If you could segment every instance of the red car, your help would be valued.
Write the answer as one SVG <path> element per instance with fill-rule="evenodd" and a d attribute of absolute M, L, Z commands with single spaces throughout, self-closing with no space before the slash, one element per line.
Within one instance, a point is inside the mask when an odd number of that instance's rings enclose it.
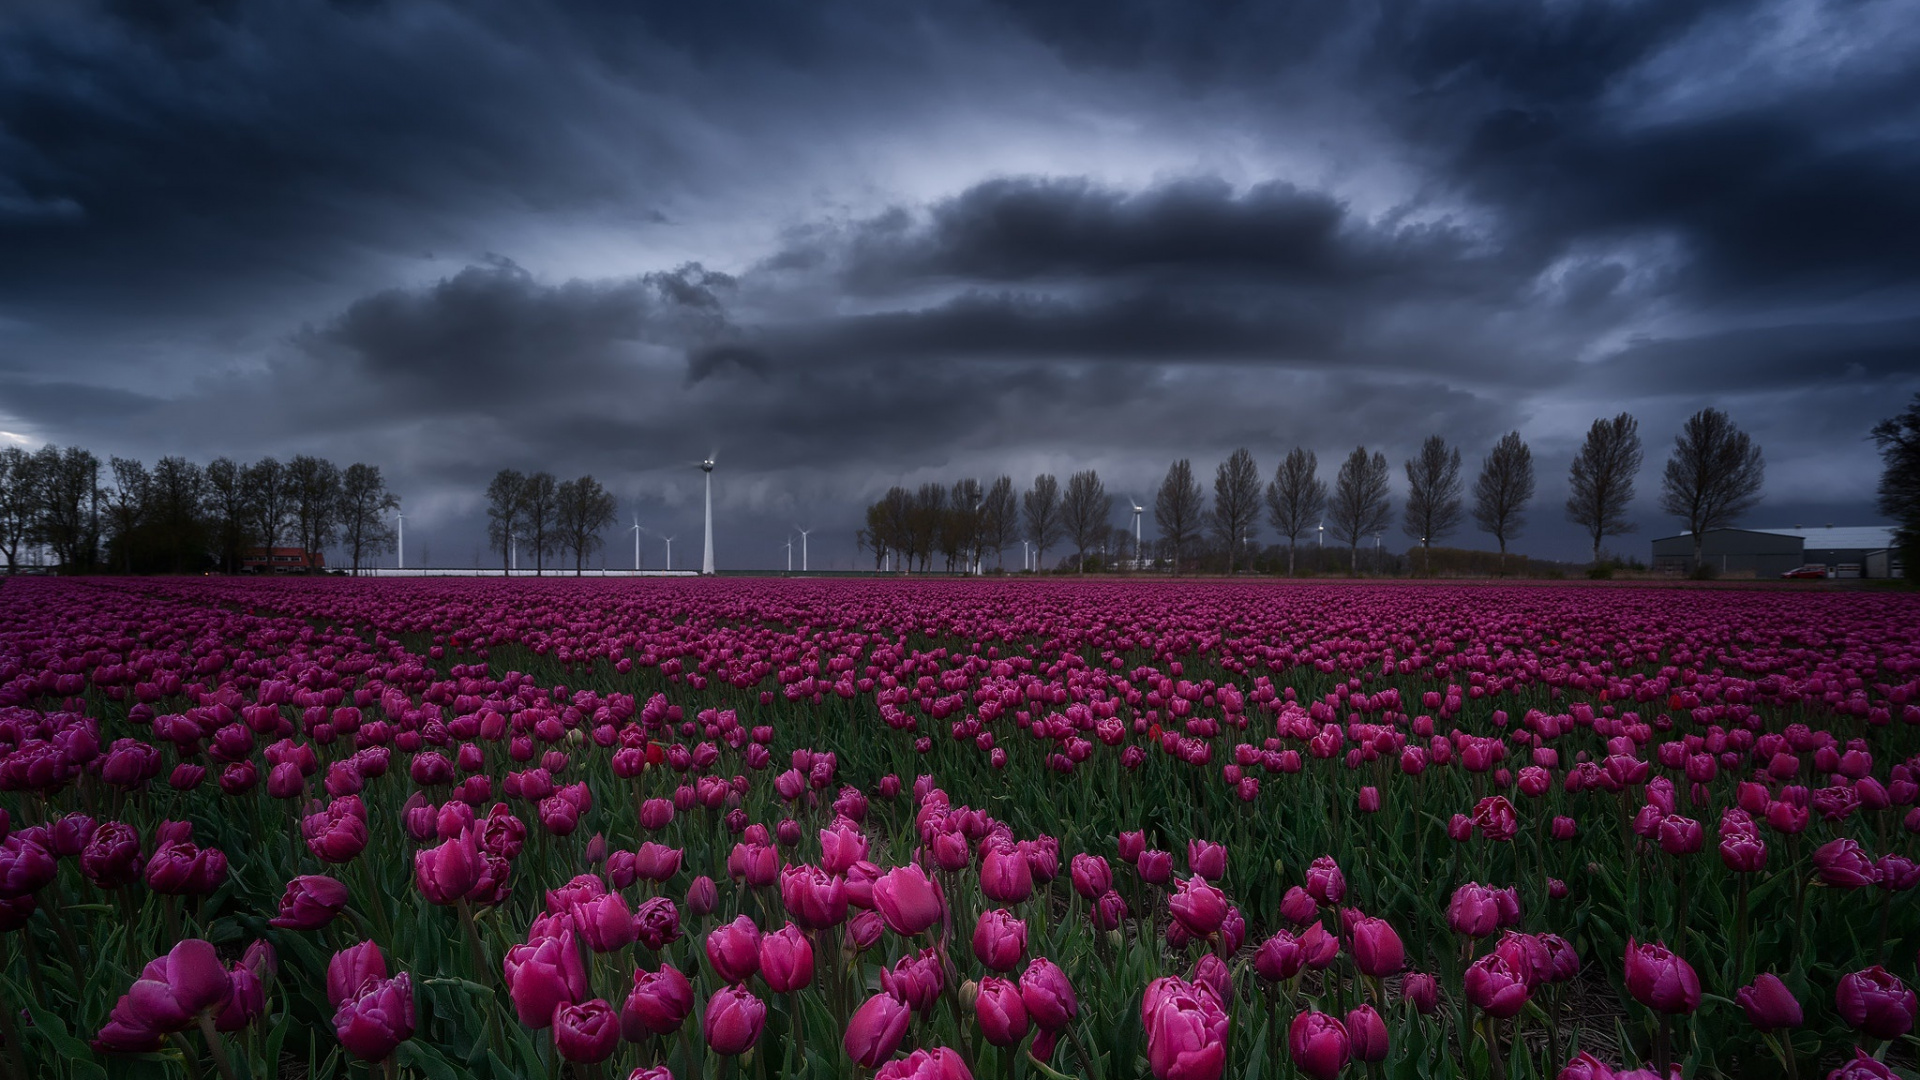
<path fill-rule="evenodd" d="M 1823 564 L 1807 564 L 1781 574 L 1783 579 L 1823 579 L 1827 577 L 1827 567 Z"/>

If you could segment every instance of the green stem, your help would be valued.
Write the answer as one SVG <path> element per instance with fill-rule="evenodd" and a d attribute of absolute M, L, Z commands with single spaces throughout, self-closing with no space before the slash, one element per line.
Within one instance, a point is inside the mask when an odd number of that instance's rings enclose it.
<path fill-rule="evenodd" d="M 236 1075 L 221 1038 L 215 1027 L 212 1010 L 203 1010 L 198 1015 L 197 1022 L 215 1065 L 225 1080 L 236 1080 Z"/>

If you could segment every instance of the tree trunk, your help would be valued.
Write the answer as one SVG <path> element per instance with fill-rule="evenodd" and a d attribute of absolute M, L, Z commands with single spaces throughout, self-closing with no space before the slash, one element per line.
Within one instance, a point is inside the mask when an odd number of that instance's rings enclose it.
<path fill-rule="evenodd" d="M 1289 551 L 1288 574 L 1289 578 L 1295 576 L 1295 553 L 1296 549 L 1294 540 L 1290 536 L 1289 541 Z"/>

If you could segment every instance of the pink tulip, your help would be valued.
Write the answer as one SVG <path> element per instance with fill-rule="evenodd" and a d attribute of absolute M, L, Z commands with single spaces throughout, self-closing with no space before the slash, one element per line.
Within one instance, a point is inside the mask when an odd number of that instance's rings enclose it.
<path fill-rule="evenodd" d="M 1804 1019 L 1800 1003 L 1778 977 L 1770 973 L 1762 973 L 1750 984 L 1737 992 L 1736 1001 L 1746 1013 L 1751 1024 L 1758 1030 L 1764 1033 L 1784 1028 L 1798 1027 Z"/>
<path fill-rule="evenodd" d="M 412 1037 L 415 1024 L 415 1007 L 409 974 L 403 972 L 390 979 L 384 979 L 363 984 L 353 995 L 338 1005 L 333 1020 L 337 1038 L 350 1053 L 367 1061 L 385 1061 L 401 1043 Z"/>
<path fill-rule="evenodd" d="M 1701 991 L 1697 976 L 1691 966 L 1658 943 L 1639 944 L 1630 936 L 1625 955 L 1625 982 L 1630 994 L 1639 1002 L 1657 1011 L 1673 1014 L 1690 1013 L 1698 1008 Z"/>
<path fill-rule="evenodd" d="M 1037 1026 L 1048 1031 L 1062 1031 L 1078 1014 L 1078 1005 L 1076 995 L 1064 971 L 1043 956 L 1031 960 L 1019 981 L 1020 993 L 1028 1014 Z"/>
<path fill-rule="evenodd" d="M 984 911 L 978 919 L 972 940 L 974 953 L 983 965 L 994 971 L 1010 972 L 1017 966 L 1025 951 L 1027 939 L 1027 927 L 1024 921 L 1003 908 Z"/>
<path fill-rule="evenodd" d="M 1143 997 L 1141 1013 L 1150 1067 L 1157 1080 L 1218 1080 L 1225 1066 L 1229 1022 L 1227 1014 L 1211 992 L 1198 989 L 1178 978 L 1164 977 L 1150 983 Z"/>
<path fill-rule="evenodd" d="M 1842 976 L 1836 990 L 1836 1004 L 1843 1019 L 1851 1026 L 1874 1038 L 1894 1040 L 1912 1029 L 1920 1010 L 1915 993 L 1881 965 L 1874 966 Z"/>
<path fill-rule="evenodd" d="M 279 913 L 268 923 L 278 928 L 296 930 L 316 930 L 328 925 L 347 904 L 349 897 L 348 887 L 333 878 L 317 875 L 302 875 L 289 880 L 279 906 Z"/>
<path fill-rule="evenodd" d="M 975 1013 L 983 1035 L 990 1044 L 999 1047 L 1007 1047 L 1019 1044 L 1029 1033 L 1031 1026 L 1022 996 L 1014 983 L 998 976 L 989 976 L 981 980 L 975 999 Z"/>
<path fill-rule="evenodd" d="M 1345 1066 L 1350 1056 L 1350 1040 L 1348 1031 L 1341 1021 L 1325 1013 L 1310 1010 L 1297 1014 L 1288 1029 L 1288 1047 L 1294 1063 L 1300 1070 L 1316 1080 L 1333 1080 Z"/>
<path fill-rule="evenodd" d="M 802 931 L 789 922 L 779 930 L 762 935 L 759 946 L 759 970 L 771 990 L 778 993 L 788 993 L 803 989 L 810 984 L 813 973 L 814 957 L 811 943 Z"/>
<path fill-rule="evenodd" d="M 909 937 L 923 932 L 939 921 L 945 909 L 944 897 L 939 884 L 917 865 L 909 864 L 894 869 L 876 879 L 872 885 L 873 905 L 894 933 Z"/>
<path fill-rule="evenodd" d="M 555 1048 L 559 1055 L 567 1061 L 584 1064 L 597 1064 L 611 1057 L 620 1037 L 620 1022 L 611 1006 L 603 999 L 593 999 L 578 1005 L 561 1004 L 556 1006 L 551 1023 Z"/>
<path fill-rule="evenodd" d="M 504 981 L 520 1022 L 529 1028 L 540 1029 L 550 1026 L 556 1006 L 577 1003 L 587 997 L 587 982 L 581 956 L 571 929 L 563 928 L 552 936 L 533 942 L 511 946 L 503 959 Z"/>
<path fill-rule="evenodd" d="M 735 984 L 743 983 L 758 971 L 761 936 L 759 929 L 749 916 L 742 914 L 729 923 L 710 932 L 705 939 L 705 951 L 711 965 L 723 981 Z"/>
<path fill-rule="evenodd" d="M 889 993 L 881 992 L 870 997 L 852 1014 L 844 1034 L 843 1044 L 849 1057 L 862 1068 L 873 1069 L 892 1056 L 903 1038 L 912 1013 L 907 1005 Z"/>
<path fill-rule="evenodd" d="M 1363 1003 L 1348 1013 L 1344 1025 L 1350 1040 L 1350 1052 L 1354 1061 L 1369 1063 L 1384 1061 L 1389 1051 L 1388 1031 L 1378 1012 L 1370 1005 Z"/>
<path fill-rule="evenodd" d="M 1336 905 L 1345 897 L 1346 883 L 1343 873 L 1331 856 L 1320 856 L 1313 861 L 1306 874 L 1305 888 L 1308 895 L 1321 906 Z"/>
<path fill-rule="evenodd" d="M 355 995 L 361 986 L 371 981 L 385 980 L 388 974 L 385 958 L 374 941 L 365 941 L 335 953 L 330 960 L 326 975 L 326 990 L 329 1004 L 337 1008 L 342 1002 Z"/>
<path fill-rule="evenodd" d="M 693 1009 L 694 999 L 691 984 L 679 970 L 663 963 L 656 971 L 637 970 L 634 975 L 632 988 L 622 1008 L 620 1016 L 622 1036 L 630 1041 L 641 1042 L 652 1035 L 666 1035 L 678 1031 Z"/>
<path fill-rule="evenodd" d="M 1096 900 L 1112 888 L 1112 872 L 1106 859 L 1099 856 L 1083 853 L 1074 856 L 1070 863 L 1070 875 L 1073 888 L 1084 898 L 1090 901 Z"/>
<path fill-rule="evenodd" d="M 1349 930 L 1356 966 L 1362 974 L 1379 978 L 1398 973 L 1405 961 L 1404 946 L 1395 930 L 1383 919 L 1363 917 L 1356 921 Z"/>

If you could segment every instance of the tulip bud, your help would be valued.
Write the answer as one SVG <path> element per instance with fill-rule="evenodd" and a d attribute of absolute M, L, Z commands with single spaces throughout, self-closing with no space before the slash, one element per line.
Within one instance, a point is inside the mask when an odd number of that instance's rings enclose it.
<path fill-rule="evenodd" d="M 1348 1062 L 1350 1055 L 1350 1041 L 1347 1029 L 1339 1020 L 1325 1013 L 1310 1010 L 1298 1014 L 1289 1026 L 1288 1039 L 1289 1051 L 1297 1067 L 1315 1080 L 1334 1080 Z"/>
<path fill-rule="evenodd" d="M 893 1056 L 903 1038 L 912 1013 L 907 1005 L 889 993 L 882 992 L 869 997 L 850 1017 L 843 1039 L 843 1045 L 849 1057 L 862 1068 L 873 1069 Z"/>
<path fill-rule="evenodd" d="M 1690 1013 L 1698 1008 L 1701 992 L 1697 976 L 1691 966 L 1658 943 L 1639 944 L 1630 936 L 1625 957 L 1625 982 L 1630 994 L 1639 1002 L 1657 1011 L 1671 1014 Z"/>
<path fill-rule="evenodd" d="M 1018 1045 L 1030 1031 L 1031 1026 L 1021 994 L 1012 982 L 996 976 L 989 976 L 979 983 L 973 1004 L 977 1019 L 986 1040 L 994 1046 L 1008 1047 Z"/>
<path fill-rule="evenodd" d="M 1762 1033 L 1799 1026 L 1804 1018 L 1800 1004 L 1781 980 L 1771 973 L 1762 973 L 1750 984 L 1737 992 L 1736 1001 L 1746 1013 L 1751 1024 Z"/>
<path fill-rule="evenodd" d="M 681 972 L 670 965 L 662 964 L 657 971 L 637 970 L 634 975 L 632 989 L 622 1008 L 620 1016 L 622 1036 L 629 1041 L 639 1042 L 655 1035 L 665 1035 L 678 1031 L 694 1007 L 692 986 Z"/>

